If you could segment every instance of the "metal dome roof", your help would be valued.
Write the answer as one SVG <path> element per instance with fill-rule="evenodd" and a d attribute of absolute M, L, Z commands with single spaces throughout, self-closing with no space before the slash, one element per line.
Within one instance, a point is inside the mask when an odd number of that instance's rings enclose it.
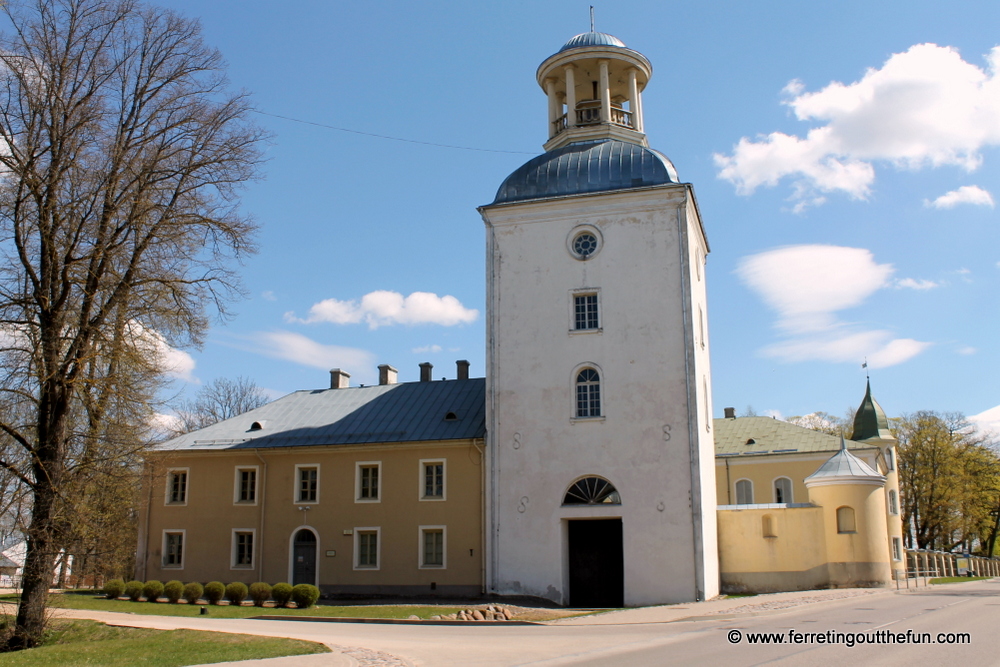
<path fill-rule="evenodd" d="M 619 39 L 609 34 L 591 31 L 577 35 L 566 42 L 559 50 L 559 52 L 574 48 L 593 46 L 608 46 L 623 47 L 627 46 Z"/>
<path fill-rule="evenodd" d="M 883 410 L 871 394 L 870 382 L 868 382 L 864 399 L 856 412 L 851 439 L 860 442 L 872 440 L 894 440 L 889 427 L 888 420 Z"/>
<path fill-rule="evenodd" d="M 548 152 L 530 160 L 507 177 L 498 190 L 494 204 L 552 197 L 636 188 L 680 182 L 673 164 L 660 152 L 638 145 L 616 140 L 574 143 Z"/>
<path fill-rule="evenodd" d="M 818 469 L 804 480 L 807 486 L 817 485 L 825 483 L 856 482 L 884 483 L 887 478 L 848 450 L 843 436 L 841 436 L 841 449 Z"/>

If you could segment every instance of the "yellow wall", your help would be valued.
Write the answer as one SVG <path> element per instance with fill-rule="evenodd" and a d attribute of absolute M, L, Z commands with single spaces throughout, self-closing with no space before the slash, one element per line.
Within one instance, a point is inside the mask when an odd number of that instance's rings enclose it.
<path fill-rule="evenodd" d="M 722 591 L 730 593 L 799 590 L 827 587 L 827 571 L 825 565 L 827 561 L 823 507 L 806 508 L 730 509 L 718 511 L 719 551 Z M 762 529 L 764 515 L 771 517 L 775 537 L 764 537 Z"/>
<path fill-rule="evenodd" d="M 318 579 L 324 593 L 431 593 L 432 581 L 441 593 L 478 593 L 482 584 L 482 468 L 480 451 L 472 441 L 453 443 L 400 444 L 357 447 L 316 447 L 260 451 L 260 459 L 251 451 L 155 454 L 149 465 L 153 481 L 148 487 L 148 541 L 140 545 L 139 574 L 147 579 L 195 581 L 264 581 L 271 583 L 290 581 L 289 561 L 292 535 L 303 526 L 310 526 L 319 534 Z M 445 568 L 419 568 L 420 526 L 446 526 Z M 378 570 L 354 568 L 355 536 L 343 534 L 358 527 L 380 528 L 380 556 Z M 421 500 L 421 458 L 446 460 L 445 500 Z M 356 462 L 380 461 L 380 502 L 355 502 Z M 315 504 L 293 502 L 296 464 L 319 464 L 319 501 Z M 233 502 L 236 466 L 259 466 L 257 505 L 240 505 Z M 232 568 L 233 529 L 256 529 L 254 568 Z M 163 530 L 186 530 L 183 569 L 161 567 Z M 179 506 L 165 504 L 166 468 L 189 467 L 187 505 Z"/>
<path fill-rule="evenodd" d="M 843 483 L 842 484 L 813 486 L 809 489 L 812 500 L 823 508 L 824 520 L 827 526 L 827 549 L 831 584 L 835 586 L 876 586 L 888 584 L 891 579 L 884 490 L 881 484 Z M 837 509 L 844 506 L 854 508 L 856 531 L 852 533 L 838 533 Z"/>

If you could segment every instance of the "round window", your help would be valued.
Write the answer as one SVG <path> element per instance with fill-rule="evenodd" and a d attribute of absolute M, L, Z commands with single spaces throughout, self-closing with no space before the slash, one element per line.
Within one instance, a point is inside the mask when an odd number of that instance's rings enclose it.
<path fill-rule="evenodd" d="M 577 236 L 574 240 L 573 248 L 576 254 L 582 257 L 587 257 L 591 255 L 596 251 L 598 242 L 595 236 L 589 233 L 588 231 Z"/>

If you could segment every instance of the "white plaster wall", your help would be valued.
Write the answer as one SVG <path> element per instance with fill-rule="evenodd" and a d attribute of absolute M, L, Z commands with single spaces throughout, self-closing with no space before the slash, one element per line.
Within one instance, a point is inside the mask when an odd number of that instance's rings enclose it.
<path fill-rule="evenodd" d="M 706 255 L 705 242 L 687 186 L 673 185 L 619 193 L 607 193 L 483 208 L 488 228 L 488 331 L 487 406 L 491 467 L 489 492 L 488 585 L 497 593 L 537 595 L 568 603 L 565 533 L 566 519 L 602 516 L 623 518 L 626 605 L 693 600 L 718 593 L 718 573 L 715 516 L 714 448 L 712 443 L 708 343 L 695 342 L 697 306 L 701 305 L 707 328 L 703 267 L 698 280 L 692 258 Z M 618 488 L 623 503 L 616 507 L 561 507 L 562 498 L 571 483 L 585 475 L 604 476 Z M 586 361 L 595 364 L 602 376 L 602 419 L 576 420 L 574 370 Z M 570 334 L 572 289 L 599 288 L 602 332 Z M 580 224 L 594 225 L 604 237 L 597 256 L 580 262 L 567 250 L 567 239 Z"/>

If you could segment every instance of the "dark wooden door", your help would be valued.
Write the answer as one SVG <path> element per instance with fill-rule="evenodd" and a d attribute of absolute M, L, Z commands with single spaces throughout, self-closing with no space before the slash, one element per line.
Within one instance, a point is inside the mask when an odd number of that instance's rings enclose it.
<path fill-rule="evenodd" d="M 296 534 L 293 549 L 293 586 L 301 583 L 316 584 L 316 555 L 317 545 L 315 536 L 311 531 L 303 529 Z"/>
<path fill-rule="evenodd" d="M 570 605 L 574 607 L 603 608 L 624 606 L 624 573 L 622 531 L 622 519 L 602 519 L 598 520 L 570 520 L 568 526 Z"/>

